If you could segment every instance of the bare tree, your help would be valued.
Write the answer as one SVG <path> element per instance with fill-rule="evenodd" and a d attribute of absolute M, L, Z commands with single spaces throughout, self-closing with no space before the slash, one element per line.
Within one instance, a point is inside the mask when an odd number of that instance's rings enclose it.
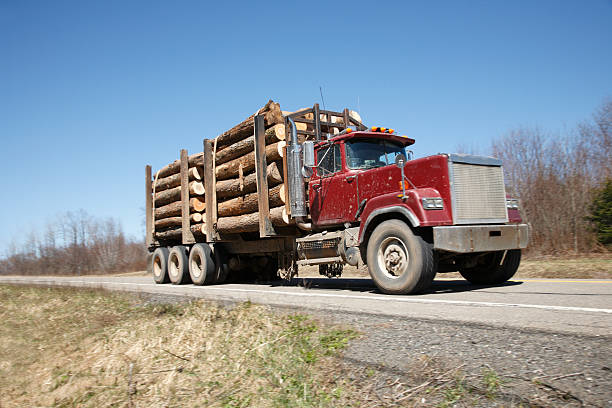
<path fill-rule="evenodd" d="M 576 253 L 594 250 L 596 243 L 595 237 L 588 220 L 589 206 L 593 198 L 593 191 L 611 175 L 612 165 L 612 146 L 610 134 L 610 124 L 612 116 L 612 102 L 608 101 L 595 113 L 593 123 L 583 123 L 575 130 L 569 131 L 562 135 L 546 133 L 538 128 L 521 128 L 511 131 L 493 143 L 492 148 L 493 154 L 502 159 L 510 193 L 521 199 L 522 215 L 532 226 L 531 248 L 543 253 L 572 252 Z"/>
<path fill-rule="evenodd" d="M 43 234 L 31 231 L 22 245 L 12 244 L 8 249 L 4 259 L 0 259 L 0 274 L 84 274 L 139 270 L 144 269 L 147 253 L 143 242 L 126 238 L 118 221 L 112 218 L 96 219 L 83 210 L 61 213 L 55 221 L 46 223 Z"/>

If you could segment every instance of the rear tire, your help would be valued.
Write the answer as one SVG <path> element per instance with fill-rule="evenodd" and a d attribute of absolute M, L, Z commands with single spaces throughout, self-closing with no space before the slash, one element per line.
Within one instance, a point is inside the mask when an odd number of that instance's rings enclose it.
<path fill-rule="evenodd" d="M 459 271 L 462 276 L 471 283 L 483 285 L 498 284 L 505 282 L 513 277 L 517 271 L 520 264 L 521 256 L 521 249 L 513 249 L 513 250 L 493 252 L 485 256 L 484 261 L 475 267 L 463 269 Z"/>
<path fill-rule="evenodd" d="M 189 274 L 188 263 L 187 248 L 184 246 L 175 246 L 170 250 L 168 258 L 168 275 L 171 282 L 176 285 L 184 284 L 189 282 Z"/>
<path fill-rule="evenodd" d="M 189 256 L 189 274 L 194 285 L 202 285 L 212 283 L 216 279 L 215 270 L 215 263 L 213 259 L 211 248 L 208 244 L 195 244 L 191 249 Z"/>
<path fill-rule="evenodd" d="M 367 247 L 367 261 L 370 274 L 374 282 L 383 293 L 392 294 L 414 294 L 426 290 L 431 284 L 436 273 L 435 260 L 432 245 L 424 241 L 422 237 L 415 235 L 407 224 L 400 220 L 389 220 L 383 222 L 375 228 L 369 239 Z"/>
<path fill-rule="evenodd" d="M 215 276 L 214 283 L 223 283 L 226 281 L 229 274 L 229 266 L 227 257 L 224 251 L 216 244 L 214 249 L 215 269 Z"/>
<path fill-rule="evenodd" d="M 155 283 L 160 284 L 168 283 L 170 280 L 167 271 L 168 260 L 169 250 L 164 247 L 160 247 L 155 250 L 150 258 L 149 268 L 153 276 Z"/>

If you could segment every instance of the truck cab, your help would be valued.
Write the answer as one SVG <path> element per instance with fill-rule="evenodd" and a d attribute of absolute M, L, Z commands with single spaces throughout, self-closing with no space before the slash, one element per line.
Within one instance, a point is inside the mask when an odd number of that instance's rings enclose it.
<path fill-rule="evenodd" d="M 373 197 L 397 191 L 399 180 L 394 174 L 399 172 L 395 165 L 395 159 L 398 154 L 407 154 L 406 147 L 414 143 L 413 139 L 377 132 L 352 132 L 333 138 L 327 142 L 316 145 L 316 155 L 317 165 L 313 175 L 309 181 L 309 193 L 310 213 L 313 224 L 319 229 L 336 225 L 357 224 L 365 205 Z"/>
<path fill-rule="evenodd" d="M 311 175 L 305 180 L 309 225 L 308 234 L 297 239 L 298 264 L 319 264 L 321 273 L 328 276 L 337 276 L 342 264 L 367 265 L 373 280 L 382 292 L 394 294 L 418 293 L 428 288 L 437 272 L 459 271 L 467 280 L 477 284 L 492 284 L 504 282 L 514 275 L 519 266 L 521 251 L 528 243 L 528 226 L 522 223 L 517 201 L 506 194 L 501 160 L 491 157 L 456 154 L 441 154 L 415 159 L 407 148 L 415 143 L 414 139 L 396 134 L 393 130 L 379 127 L 347 127 L 339 134 L 304 143 L 304 158 L 311 149 L 314 160 L 303 173 Z"/>

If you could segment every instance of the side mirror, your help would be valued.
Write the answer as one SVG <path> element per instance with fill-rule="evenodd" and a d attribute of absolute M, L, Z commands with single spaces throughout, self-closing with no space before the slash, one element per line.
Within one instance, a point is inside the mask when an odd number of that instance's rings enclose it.
<path fill-rule="evenodd" d="M 406 157 L 405 155 L 400 153 L 401 154 L 396 155 L 395 160 L 395 164 L 398 166 L 396 167 L 403 168 L 405 165 L 406 161 Z"/>
<path fill-rule="evenodd" d="M 315 161 L 314 146 L 314 142 L 312 141 L 305 141 L 302 146 L 303 156 L 303 166 L 309 168 L 317 167 L 316 166 Z"/>

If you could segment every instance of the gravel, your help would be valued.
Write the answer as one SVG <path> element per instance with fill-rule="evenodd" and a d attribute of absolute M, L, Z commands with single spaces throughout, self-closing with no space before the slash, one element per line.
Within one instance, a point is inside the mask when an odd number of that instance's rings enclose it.
<path fill-rule="evenodd" d="M 337 313 L 330 317 L 335 321 L 355 327 L 364 334 L 361 338 L 352 342 L 344 356 L 354 365 L 379 367 L 381 371 L 402 378 L 409 383 L 421 376 L 419 361 L 432 360 L 440 365 L 438 371 L 461 367 L 460 372 L 476 387 L 486 373 L 494 372 L 501 380 L 497 401 L 486 400 L 474 404 L 484 406 L 518 404 L 540 406 L 612 406 L 612 342 L 610 337 L 596 336 L 590 337 L 548 332 L 442 321 L 390 318 L 385 316 Z"/>

